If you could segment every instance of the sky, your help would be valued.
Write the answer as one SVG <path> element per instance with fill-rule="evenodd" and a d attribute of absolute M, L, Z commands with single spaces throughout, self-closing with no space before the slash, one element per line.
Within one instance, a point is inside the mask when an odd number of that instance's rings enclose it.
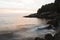
<path fill-rule="evenodd" d="M 0 0 L 0 10 L 2 9 L 8 9 L 11 10 L 11 9 L 14 9 L 15 10 L 15 9 L 23 9 L 24 10 L 24 9 L 38 9 L 38 8 L 41 8 L 41 6 L 52 2 L 53 4 L 54 0 Z M 1 11 L 0 12 L 1 12 Z"/>

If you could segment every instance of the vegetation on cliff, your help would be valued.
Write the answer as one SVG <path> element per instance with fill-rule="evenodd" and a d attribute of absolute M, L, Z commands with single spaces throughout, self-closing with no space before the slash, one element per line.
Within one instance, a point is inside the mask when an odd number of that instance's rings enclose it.
<path fill-rule="evenodd" d="M 60 16 L 60 0 L 55 0 L 55 2 L 53 3 L 48 4 L 44 5 L 40 8 L 37 10 L 37 13 L 31 14 L 27 16 L 24 17 L 35 17 L 39 18 L 52 19 L 57 19 L 58 18 L 59 20 Z"/>

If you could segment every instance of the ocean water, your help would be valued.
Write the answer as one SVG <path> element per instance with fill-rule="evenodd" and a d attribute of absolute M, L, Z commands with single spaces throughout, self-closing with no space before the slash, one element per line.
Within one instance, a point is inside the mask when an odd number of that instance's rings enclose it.
<path fill-rule="evenodd" d="M 25 18 L 22 16 L 20 15 L 22 14 L 0 14 L 0 34 L 5 34 L 7 35 L 2 35 L 0 38 L 2 40 L 31 40 L 32 38 L 32 40 L 36 37 L 42 37 L 42 39 L 45 35 L 45 34 L 49 33 L 54 34 L 56 32 L 52 29 L 48 30 L 48 29 L 39 30 L 38 28 L 41 28 L 49 26 L 45 23 L 48 21 L 44 19 L 32 18 Z M 6 34 L 6 33 L 10 33 L 11 34 Z"/>

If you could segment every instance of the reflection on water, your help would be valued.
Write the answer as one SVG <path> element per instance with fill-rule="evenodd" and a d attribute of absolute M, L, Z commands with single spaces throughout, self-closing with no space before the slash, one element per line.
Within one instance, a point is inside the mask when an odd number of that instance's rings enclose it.
<path fill-rule="evenodd" d="M 20 16 L 20 14 L 0 14 L 0 23 L 1 27 L 3 24 L 4 26 L 7 25 L 19 25 L 32 24 L 41 24 L 42 22 L 46 22 L 45 21 L 40 19 L 34 18 L 25 18 Z"/>
<path fill-rule="evenodd" d="M 48 21 L 40 19 L 34 18 L 25 18 L 20 16 L 20 14 L 8 14 L 10 15 L 7 14 L 5 15 L 0 15 L 0 31 L 8 31 L 9 33 L 9 31 L 14 33 L 10 34 L 7 34 L 6 36 L 6 34 L 1 36 L 0 39 L 3 40 L 28 40 L 28 38 L 31 38 L 39 36 L 42 37 L 46 34 L 49 33 L 53 33 L 51 34 L 55 33 L 55 31 L 51 29 L 52 30 L 43 29 L 45 30 L 38 30 L 38 28 L 44 27 L 48 25 L 44 24 Z M 17 30 L 17 31 L 16 32 L 16 30 Z M 9 35 L 11 36 L 8 36 Z"/>

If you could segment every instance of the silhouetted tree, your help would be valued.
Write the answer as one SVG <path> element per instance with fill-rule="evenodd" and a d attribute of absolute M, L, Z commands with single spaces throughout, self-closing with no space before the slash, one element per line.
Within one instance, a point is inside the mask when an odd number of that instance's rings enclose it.
<path fill-rule="evenodd" d="M 60 18 L 60 0 L 55 0 L 55 2 L 53 3 L 47 4 L 42 6 L 42 7 L 38 9 L 37 13 L 33 14 L 32 14 L 26 17 L 35 17 L 40 18 L 51 19 L 55 19 L 59 20 Z"/>
<path fill-rule="evenodd" d="M 38 9 L 37 13 L 39 14 L 43 12 L 51 12 L 55 11 L 55 8 L 54 3 L 49 4 L 44 5 L 39 9 Z"/>
<path fill-rule="evenodd" d="M 56 7 L 56 10 L 59 14 L 60 12 L 60 0 L 55 0 L 55 3 L 54 3 Z"/>

